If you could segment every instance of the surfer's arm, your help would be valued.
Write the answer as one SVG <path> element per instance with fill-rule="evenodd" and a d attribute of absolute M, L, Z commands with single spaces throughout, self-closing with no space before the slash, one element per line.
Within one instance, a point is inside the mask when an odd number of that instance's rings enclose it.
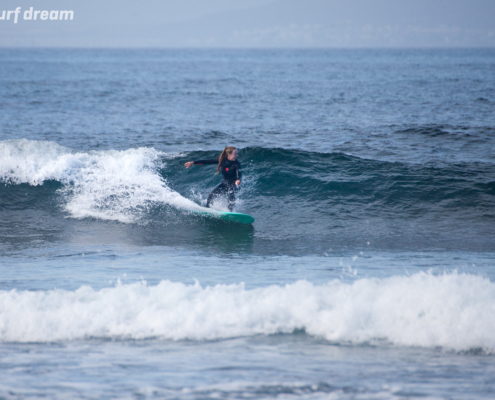
<path fill-rule="evenodd" d="M 187 169 L 193 165 L 212 164 L 218 164 L 218 159 L 209 159 L 207 160 L 198 160 L 187 162 L 184 164 Z"/>
<path fill-rule="evenodd" d="M 240 172 L 241 166 L 239 162 L 237 162 L 236 169 L 236 179 L 235 183 L 238 187 L 241 183 L 241 170 Z"/>
<path fill-rule="evenodd" d="M 209 164 L 218 164 L 219 160 L 217 159 L 208 159 L 206 160 L 197 160 L 192 162 L 196 165 Z"/>

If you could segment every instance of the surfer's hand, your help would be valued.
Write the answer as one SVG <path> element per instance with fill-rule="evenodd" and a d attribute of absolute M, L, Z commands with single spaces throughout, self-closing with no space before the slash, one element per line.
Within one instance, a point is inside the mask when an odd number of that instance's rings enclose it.
<path fill-rule="evenodd" d="M 241 183 L 241 181 L 240 180 L 236 180 L 235 183 L 238 187 Z"/>
<path fill-rule="evenodd" d="M 192 162 L 187 162 L 184 164 L 186 168 L 188 168 L 192 166 L 193 164 L 194 166 L 194 161 L 190 161 Z"/>

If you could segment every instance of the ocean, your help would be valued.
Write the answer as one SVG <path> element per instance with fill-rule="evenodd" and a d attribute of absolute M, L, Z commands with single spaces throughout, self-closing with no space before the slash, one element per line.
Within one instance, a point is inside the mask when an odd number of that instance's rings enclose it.
<path fill-rule="evenodd" d="M 495 49 L 262 50 L 1 49 L 0 58 L 0 399 L 491 399 L 495 398 Z M 234 224 L 187 212 L 205 205 L 209 192 L 222 180 L 212 165 L 184 167 L 186 161 L 217 157 L 226 145 L 237 146 L 243 175 L 234 210 L 255 217 L 253 225 Z M 226 211 L 226 199 L 220 198 L 213 207 Z"/>

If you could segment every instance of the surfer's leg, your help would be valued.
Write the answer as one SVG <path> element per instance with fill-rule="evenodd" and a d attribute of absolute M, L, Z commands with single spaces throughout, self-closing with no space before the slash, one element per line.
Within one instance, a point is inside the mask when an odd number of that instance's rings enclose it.
<path fill-rule="evenodd" d="M 207 200 L 206 206 L 208 209 L 211 205 L 212 201 L 220 195 L 226 192 L 227 188 L 224 186 L 226 186 L 224 182 L 222 182 L 210 193 Z"/>
<path fill-rule="evenodd" d="M 233 212 L 235 201 L 235 196 L 236 186 L 234 183 L 233 185 L 229 185 L 227 194 L 228 196 L 228 208 L 230 212 Z"/>

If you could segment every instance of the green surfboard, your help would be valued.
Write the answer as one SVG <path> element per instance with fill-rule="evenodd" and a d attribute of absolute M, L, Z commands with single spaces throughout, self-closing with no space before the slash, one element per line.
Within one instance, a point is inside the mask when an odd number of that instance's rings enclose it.
<path fill-rule="evenodd" d="M 231 212 L 227 212 L 214 210 L 204 211 L 189 210 L 188 212 L 193 214 L 202 215 L 208 217 L 210 217 L 232 222 L 247 224 L 251 224 L 256 220 L 251 216 L 246 214 Z"/>

